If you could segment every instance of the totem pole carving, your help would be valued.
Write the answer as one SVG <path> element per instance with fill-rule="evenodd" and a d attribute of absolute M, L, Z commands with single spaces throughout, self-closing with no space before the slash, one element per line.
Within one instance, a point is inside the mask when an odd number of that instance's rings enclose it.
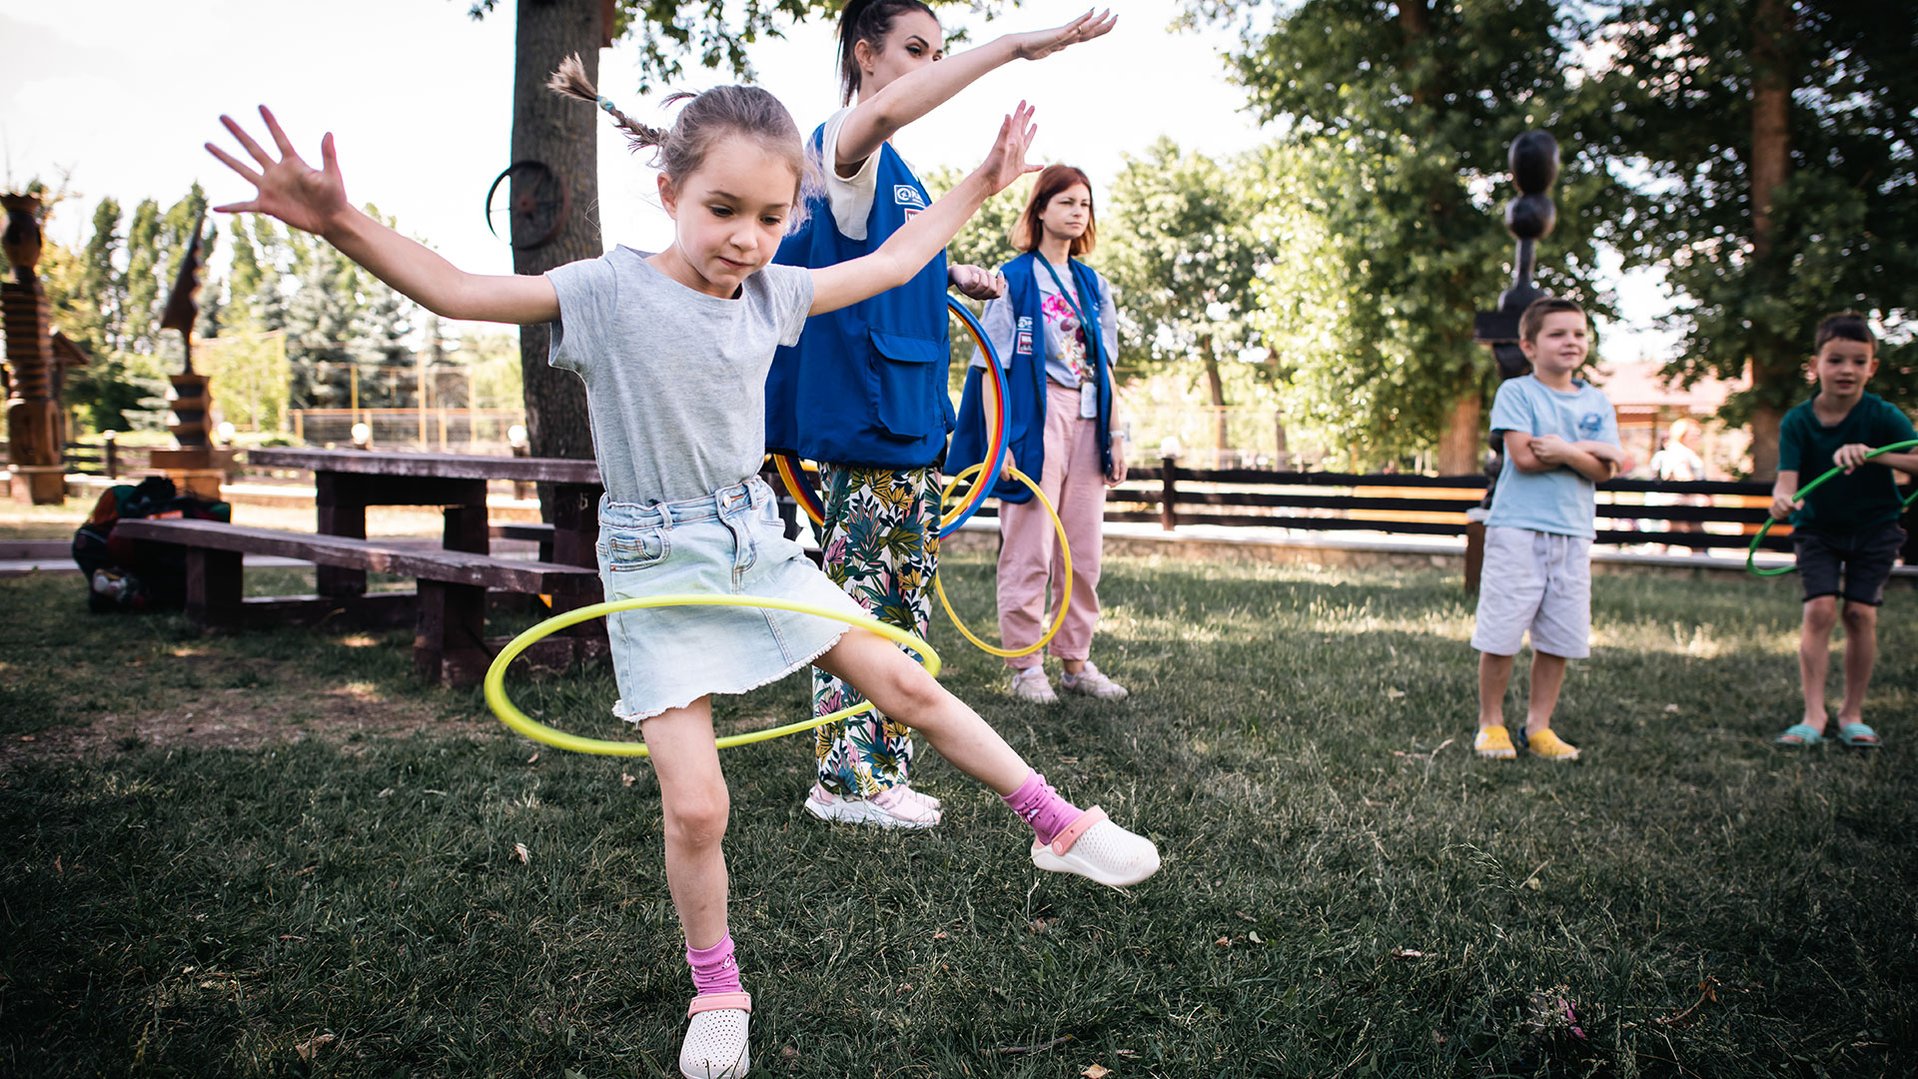
<path fill-rule="evenodd" d="M 1490 348 L 1502 381 L 1526 374 L 1531 368 L 1519 345 L 1519 319 L 1526 307 L 1545 294 L 1533 284 L 1537 240 L 1550 233 L 1556 222 L 1556 207 L 1549 193 L 1559 174 L 1560 162 L 1558 143 L 1547 131 L 1533 130 L 1520 135 L 1509 147 L 1508 165 L 1520 194 L 1507 204 L 1505 215 L 1506 228 L 1516 240 L 1512 285 L 1500 295 L 1496 309 L 1476 314 L 1474 339 Z M 1495 435 L 1490 440 L 1486 495 L 1468 523 L 1465 582 L 1467 590 L 1476 593 L 1483 554 L 1484 533 L 1483 516 L 1490 506 L 1502 461 L 1502 440 Z"/>
<path fill-rule="evenodd" d="M 65 500 L 65 421 L 58 397 L 57 374 L 51 343 L 49 303 L 35 270 L 42 250 L 41 222 L 45 211 L 37 193 L 7 193 L 0 196 L 8 217 L 1 244 L 12 271 L 12 280 L 0 281 L 0 304 L 3 308 L 8 372 L 6 410 L 9 463 L 9 487 L 14 498 L 38 504 L 58 504 Z"/>
<path fill-rule="evenodd" d="M 211 437 L 212 423 L 209 378 L 194 371 L 191 357 L 194 327 L 199 311 L 197 296 L 200 286 L 201 252 L 204 213 L 196 220 L 160 321 L 161 328 L 179 331 L 183 342 L 184 362 L 182 372 L 171 376 L 169 427 L 178 448 L 152 451 L 153 467 L 165 469 L 178 488 L 204 498 L 217 499 L 226 467 L 230 464 L 231 452 L 215 448 Z"/>

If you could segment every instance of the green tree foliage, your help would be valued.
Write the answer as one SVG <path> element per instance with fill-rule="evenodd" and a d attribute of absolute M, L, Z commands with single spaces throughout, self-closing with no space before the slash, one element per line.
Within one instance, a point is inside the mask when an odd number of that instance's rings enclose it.
<path fill-rule="evenodd" d="M 1804 363 L 1819 316 L 1848 307 L 1868 312 L 1893 328 L 1895 343 L 1884 351 L 1877 390 L 1910 405 L 1918 402 L 1918 348 L 1910 341 L 1918 294 L 1918 93 L 1910 57 L 1918 50 L 1918 6 L 1824 0 L 1710 0 L 1681 4 L 1660 1 L 1611 4 L 1599 49 L 1600 75 L 1587 89 L 1593 111 L 1607 118 L 1590 129 L 1596 144 L 1639 178 L 1625 210 L 1600 231 L 1636 265 L 1664 268 L 1683 300 L 1678 319 L 1685 345 L 1670 370 L 1684 377 L 1753 375 L 1752 389 L 1732 402 L 1731 416 L 1754 423 L 1754 464 L 1761 475 L 1774 468 L 1778 414 L 1805 395 Z"/>
<path fill-rule="evenodd" d="M 1263 261 L 1262 246 L 1249 228 L 1262 194 L 1233 169 L 1161 138 L 1139 158 L 1128 157 L 1112 188 L 1094 254 L 1119 295 L 1119 306 L 1130 337 L 1119 361 L 1128 373 L 1169 365 L 1188 368 L 1204 380 L 1210 405 L 1221 410 L 1228 404 L 1221 364 L 1236 363 L 1260 342 L 1248 319 L 1253 299 L 1252 285 Z M 1222 451 L 1230 441 L 1224 412 L 1217 413 L 1214 441 Z"/>
<path fill-rule="evenodd" d="M 1263 239 L 1278 248 L 1260 287 L 1266 302 L 1250 321 L 1275 349 L 1274 361 L 1287 391 L 1289 413 L 1313 425 L 1328 444 L 1346 446 L 1356 462 L 1374 461 L 1430 449 L 1447 427 L 1477 431 L 1484 395 L 1494 377 L 1489 356 L 1472 338 L 1473 311 L 1489 308 L 1509 279 L 1512 242 L 1500 223 L 1503 201 L 1512 193 L 1504 173 L 1507 145 L 1527 128 L 1550 129 L 1568 153 L 1556 192 L 1559 229 L 1541 245 L 1540 284 L 1604 311 L 1606 298 L 1593 287 L 1596 254 L 1591 238 L 1612 186 L 1571 104 L 1567 73 L 1583 26 L 1551 0 L 1318 0 L 1277 6 L 1227 0 L 1193 0 L 1194 15 L 1238 26 L 1243 44 L 1230 61 L 1258 114 L 1287 128 L 1267 162 Z"/>

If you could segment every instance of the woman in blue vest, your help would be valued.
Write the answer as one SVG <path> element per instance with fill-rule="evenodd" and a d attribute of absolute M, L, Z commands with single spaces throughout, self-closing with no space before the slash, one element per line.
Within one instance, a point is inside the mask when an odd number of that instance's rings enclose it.
<path fill-rule="evenodd" d="M 1091 663 L 1089 652 L 1098 619 L 1103 515 L 1106 488 L 1125 479 L 1124 444 L 1114 416 L 1111 371 L 1116 349 L 1116 314 L 1108 282 L 1076 257 L 1092 251 L 1097 232 L 1089 181 L 1078 168 L 1056 164 L 1042 171 L 1010 239 L 1026 252 L 1002 267 L 1009 294 L 988 304 L 981 322 L 1007 369 L 1009 387 L 1008 462 L 1035 479 L 1058 511 L 1071 552 L 1073 589 L 1063 622 L 1047 648 L 1063 664 L 1063 689 L 1103 700 L 1122 700 L 1128 692 Z M 1001 639 L 1009 649 L 1037 641 L 1044 631 L 1047 581 L 1056 605 L 1065 582 L 1051 518 L 1023 485 L 1003 477 L 998 487 L 1002 541 L 997 573 Z M 983 459 L 982 356 L 974 354 L 947 465 L 955 473 Z M 1038 654 L 1008 659 L 1013 696 L 1047 704 L 1057 699 Z"/>
<path fill-rule="evenodd" d="M 998 295 L 1003 283 L 981 267 L 949 266 L 941 255 L 904 286 L 808 322 L 798 346 L 780 349 L 767 380 L 767 447 L 818 462 L 825 519 L 820 538 L 826 572 L 877 618 L 923 635 L 928 627 L 942 480 L 938 471 L 954 416 L 948 394 L 949 345 L 945 293 L 949 284 L 980 300 Z M 809 198 L 807 223 L 783 242 L 775 261 L 815 268 L 870 254 L 931 199 L 888 139 L 981 76 L 1014 59 L 1037 59 L 1110 31 L 1116 18 L 1092 13 L 1052 30 L 1004 36 L 978 48 L 943 59 L 943 32 L 934 14 L 921 0 L 850 0 L 840 22 L 840 66 L 844 107 L 815 132 L 813 144 L 820 154 L 826 190 Z M 820 729 L 816 738 L 817 780 L 804 805 L 817 818 L 888 827 L 925 828 L 939 821 L 939 803 L 908 786 L 913 747 L 908 728 L 873 711 Z M 815 716 L 860 702 L 853 687 L 814 669 Z"/>

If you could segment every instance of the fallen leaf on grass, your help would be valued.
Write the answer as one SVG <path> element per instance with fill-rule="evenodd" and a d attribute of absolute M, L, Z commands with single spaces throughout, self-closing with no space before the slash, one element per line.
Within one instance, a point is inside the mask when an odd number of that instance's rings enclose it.
<path fill-rule="evenodd" d="M 1080 1074 L 1087 1079 L 1102 1079 L 1111 1073 L 1110 1070 L 1096 1063 L 1087 1066 Z"/>
<path fill-rule="evenodd" d="M 1391 954 L 1393 958 L 1404 959 L 1421 959 L 1430 957 L 1430 953 L 1420 950 L 1400 947 L 1395 949 Z"/>
<path fill-rule="evenodd" d="M 1715 977 L 1708 975 L 1697 985 L 1701 996 L 1689 1006 L 1680 1011 L 1666 1015 L 1655 1017 L 1654 1022 L 1663 1025 L 1681 1025 L 1691 1020 L 1704 1004 L 1717 1001 L 1717 990 L 1720 984 Z"/>
<path fill-rule="evenodd" d="M 1398 699 L 1402 698 L 1407 694 L 1402 690 L 1394 687 L 1386 689 L 1385 696 L 1389 699 Z"/>
<path fill-rule="evenodd" d="M 1664 712 L 1668 714 L 1678 714 L 1680 711 L 1680 707 L 1674 703 L 1669 703 L 1664 706 Z"/>
<path fill-rule="evenodd" d="M 1221 948 L 1230 948 L 1233 942 L 1229 936 L 1221 936 L 1214 941 L 1215 946 Z"/>
<path fill-rule="evenodd" d="M 539 761 L 540 753 L 536 751 L 527 759 L 526 763 L 530 765 Z"/>
<path fill-rule="evenodd" d="M 320 1050 L 331 1044 L 336 1040 L 336 1036 L 330 1033 L 323 1033 L 296 1046 L 296 1051 L 302 1060 L 313 1060 Z"/>
<path fill-rule="evenodd" d="M 519 861 L 523 864 L 530 864 L 530 852 L 526 845 L 517 841 L 514 845 L 514 849 Z"/>
<path fill-rule="evenodd" d="M 636 776 L 630 773 L 623 772 L 620 777 L 622 785 L 626 787 L 632 787 L 636 782 Z"/>

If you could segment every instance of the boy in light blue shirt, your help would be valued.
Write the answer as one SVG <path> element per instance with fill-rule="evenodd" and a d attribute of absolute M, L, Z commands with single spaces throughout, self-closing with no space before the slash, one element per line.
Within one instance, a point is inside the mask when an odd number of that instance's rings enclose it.
<path fill-rule="evenodd" d="M 1503 701 L 1522 640 L 1529 630 L 1533 652 L 1526 723 L 1527 746 L 1533 755 L 1553 761 L 1574 761 L 1580 753 L 1550 728 L 1568 660 L 1590 655 L 1590 544 L 1595 535 L 1595 485 L 1634 466 L 1620 445 L 1615 410 L 1601 391 L 1573 375 L 1589 353 L 1588 321 L 1581 307 L 1573 301 L 1547 297 L 1530 304 L 1520 318 L 1520 344 L 1534 373 L 1505 382 L 1497 391 L 1491 417 L 1492 432 L 1503 436 L 1504 458 L 1486 528 L 1485 557 L 1472 647 L 1479 651 L 1479 726 L 1474 750 L 1485 759 L 1514 759 L 1517 752 L 1503 718 Z"/>

